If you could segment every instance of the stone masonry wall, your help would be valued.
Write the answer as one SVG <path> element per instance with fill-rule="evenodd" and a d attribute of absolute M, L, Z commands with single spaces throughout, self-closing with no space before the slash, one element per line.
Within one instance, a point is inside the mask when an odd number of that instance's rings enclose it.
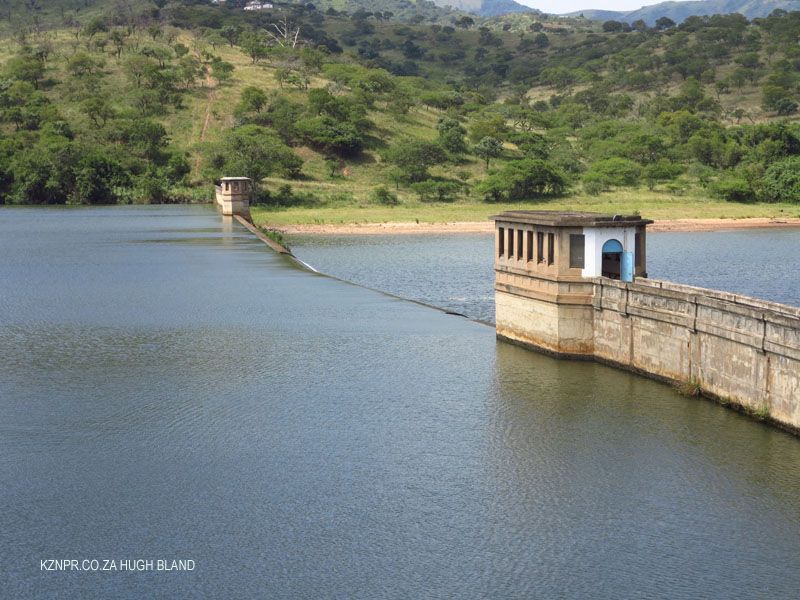
<path fill-rule="evenodd" d="M 594 306 L 594 357 L 668 380 L 695 383 L 705 393 L 739 405 L 796 430 L 800 430 L 800 309 L 728 293 L 646 279 L 629 283 L 599 278 L 595 280 Z"/>

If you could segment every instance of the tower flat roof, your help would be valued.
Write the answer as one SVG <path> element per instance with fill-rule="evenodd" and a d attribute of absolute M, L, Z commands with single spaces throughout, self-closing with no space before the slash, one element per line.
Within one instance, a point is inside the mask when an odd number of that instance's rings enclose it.
<path fill-rule="evenodd" d="M 637 215 L 615 215 L 596 212 L 565 211 L 527 210 L 516 210 L 514 211 L 507 211 L 489 218 L 495 221 L 501 221 L 550 226 L 555 227 L 627 227 L 652 224 L 654 222 Z"/>
<path fill-rule="evenodd" d="M 235 177 L 223 177 L 222 176 L 221 181 L 250 181 L 250 178 L 246 177 L 237 176 Z"/>

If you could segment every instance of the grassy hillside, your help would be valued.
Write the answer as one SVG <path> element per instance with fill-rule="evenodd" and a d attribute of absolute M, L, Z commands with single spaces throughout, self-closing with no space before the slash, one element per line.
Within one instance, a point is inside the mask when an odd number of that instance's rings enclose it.
<path fill-rule="evenodd" d="M 65 12 L 57 24 L 9 28 L 0 41 L 0 199 L 17 203 L 176 201 L 209 199 L 211 180 L 223 174 L 245 174 L 260 181 L 261 214 L 277 222 L 292 220 L 326 221 L 478 219 L 503 207 L 523 204 L 598 208 L 615 205 L 656 215 L 744 216 L 789 214 L 799 199 L 798 52 L 790 42 L 800 30 L 800 14 L 779 15 L 753 23 L 732 16 L 690 20 L 678 28 L 627 30 L 574 20 L 519 14 L 479 23 L 455 14 L 453 25 L 414 24 L 363 11 L 347 15 L 286 4 L 254 14 L 228 7 L 176 3 L 159 6 L 143 2 L 123 11 L 90 4 L 79 12 Z"/>

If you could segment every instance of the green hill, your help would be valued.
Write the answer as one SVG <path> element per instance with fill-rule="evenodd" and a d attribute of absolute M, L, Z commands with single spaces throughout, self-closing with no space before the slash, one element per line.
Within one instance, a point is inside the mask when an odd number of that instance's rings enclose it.
<path fill-rule="evenodd" d="M 639 197 L 666 203 L 708 202 L 710 195 L 729 200 L 800 201 L 797 178 L 800 132 L 797 122 L 800 13 L 777 15 L 752 23 L 737 15 L 688 21 L 678 28 L 630 30 L 535 14 L 515 14 L 484 21 L 453 13 L 451 22 L 416 23 L 362 10 L 347 14 L 300 5 L 277 4 L 272 10 L 246 12 L 236 8 L 182 3 L 159 5 L 143 2 L 125 13 L 102 3 L 58 17 L 52 6 L 39 23 L 15 14 L 0 43 L 0 199 L 7 203 L 165 202 L 208 199 L 210 181 L 223 174 L 245 174 L 261 182 L 259 200 L 272 211 L 303 210 L 305 215 L 379 209 L 401 214 L 405 207 L 447 207 L 448 218 L 479 203 L 550 201 L 557 197 L 612 202 L 615 197 Z"/>

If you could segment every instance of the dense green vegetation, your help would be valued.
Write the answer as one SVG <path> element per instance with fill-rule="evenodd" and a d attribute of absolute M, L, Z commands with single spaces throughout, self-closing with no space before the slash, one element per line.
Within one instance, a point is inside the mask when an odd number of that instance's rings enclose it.
<path fill-rule="evenodd" d="M 407 12 L 321 9 L 309 4 L 277 4 L 270 10 L 244 12 L 238 0 L 221 7 L 192 1 L 89 5 L 78 10 L 57 3 L 36 13 L 9 11 L 0 54 L 0 199 L 6 203 L 35 204 L 192 201 L 208 199 L 210 180 L 224 174 L 248 176 L 259 182 L 258 201 L 271 206 L 332 207 L 474 202 L 511 203 L 566 197 L 587 197 L 639 190 L 648 197 L 721 199 L 735 202 L 800 203 L 800 125 L 797 120 L 800 76 L 800 13 L 780 12 L 750 22 L 738 15 L 689 18 L 679 26 L 667 19 L 655 25 L 547 18 L 537 14 L 516 14 L 485 20 L 424 3 L 396 3 Z"/>

